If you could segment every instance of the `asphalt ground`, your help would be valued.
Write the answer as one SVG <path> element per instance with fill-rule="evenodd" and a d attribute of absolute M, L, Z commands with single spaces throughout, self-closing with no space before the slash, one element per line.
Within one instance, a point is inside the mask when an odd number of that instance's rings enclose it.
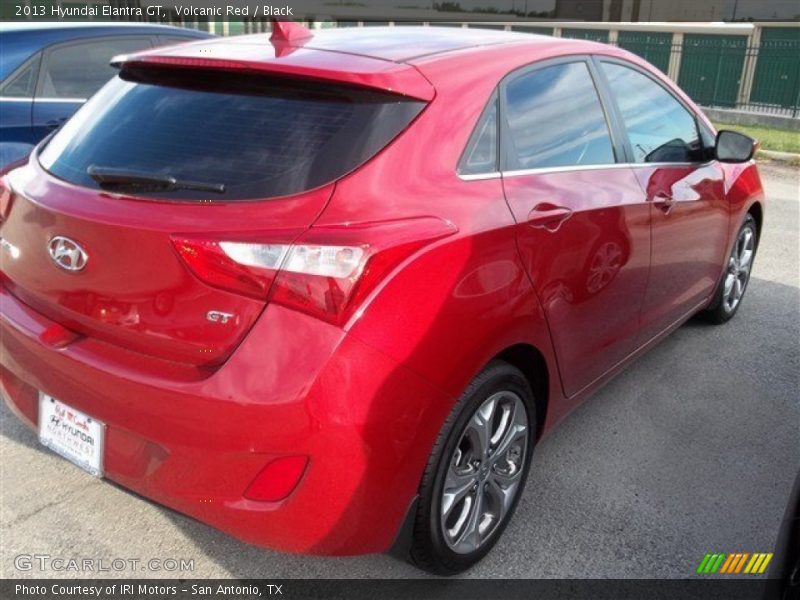
<path fill-rule="evenodd" d="M 683 578 L 692 575 L 706 552 L 771 552 L 800 459 L 800 277 L 798 267 L 800 196 L 800 169 L 767 164 L 761 169 L 769 201 L 761 244 L 747 294 L 735 320 L 719 328 L 692 320 L 626 370 L 570 416 L 535 450 L 531 474 L 515 517 L 495 549 L 465 576 L 487 578 Z M 421 571 L 386 555 L 339 558 L 292 556 L 249 546 L 215 530 L 92 477 L 40 446 L 36 437 L 2 405 L 0 419 L 0 577 L 85 577 L 87 572 L 15 569 L 15 556 L 39 554 L 57 558 L 129 559 L 192 559 L 193 572 L 123 571 L 112 575 L 138 577 L 334 577 L 363 578 L 422 577 Z"/>

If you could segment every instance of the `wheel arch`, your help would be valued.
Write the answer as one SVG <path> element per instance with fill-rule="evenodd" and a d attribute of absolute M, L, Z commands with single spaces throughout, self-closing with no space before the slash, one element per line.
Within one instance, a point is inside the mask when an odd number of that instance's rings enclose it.
<path fill-rule="evenodd" d="M 505 349 L 494 356 L 492 360 L 500 360 L 512 365 L 522 372 L 532 389 L 535 405 L 537 422 L 536 441 L 541 437 L 546 419 L 550 392 L 549 372 L 546 360 L 542 352 L 533 345 L 526 343 L 519 343 Z"/>
<path fill-rule="evenodd" d="M 754 201 L 747 210 L 747 214 L 752 215 L 756 223 L 757 231 L 757 244 L 760 240 L 763 223 L 763 207 L 760 201 Z"/>

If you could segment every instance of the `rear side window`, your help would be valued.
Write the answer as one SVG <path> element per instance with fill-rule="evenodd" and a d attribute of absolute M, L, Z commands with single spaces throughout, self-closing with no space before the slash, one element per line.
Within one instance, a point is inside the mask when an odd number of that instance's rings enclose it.
<path fill-rule="evenodd" d="M 506 85 L 506 111 L 512 154 L 509 158 L 511 169 L 525 169 L 608 164 L 616 162 L 609 130 L 598 94 L 586 62 L 573 62 L 539 69 L 520 75 Z"/>
<path fill-rule="evenodd" d="M 498 118 L 497 101 L 495 97 L 486 108 L 466 148 L 461 160 L 458 171 L 462 175 L 484 174 L 496 172 L 498 168 L 497 164 L 498 160 Z"/>
<path fill-rule="evenodd" d="M 424 103 L 373 90 L 259 76 L 184 70 L 145 69 L 123 72 L 79 111 L 52 140 L 41 154 L 41 164 L 57 177 L 87 187 L 101 187 L 88 173 L 98 168 L 191 182 L 207 189 L 134 190 L 138 195 L 179 199 L 230 200 L 264 199 L 303 192 L 336 180 L 373 156 L 403 130 L 422 109 Z M 209 186 L 225 190 L 221 193 L 208 191 Z"/>
<path fill-rule="evenodd" d="M 618 64 L 603 62 L 602 67 L 609 81 L 611 92 L 617 103 L 637 163 L 660 162 L 691 162 L 703 160 L 703 149 L 695 118 L 671 93 L 651 78 L 633 69 Z"/>

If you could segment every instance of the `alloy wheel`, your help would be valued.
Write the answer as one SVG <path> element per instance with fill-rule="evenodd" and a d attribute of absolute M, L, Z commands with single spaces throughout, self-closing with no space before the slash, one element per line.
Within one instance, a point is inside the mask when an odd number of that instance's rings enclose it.
<path fill-rule="evenodd" d="M 484 401 L 469 420 L 449 460 L 441 498 L 440 519 L 444 539 L 450 549 L 458 554 L 467 554 L 475 551 L 489 539 L 508 514 L 520 489 L 529 441 L 528 413 L 522 400 L 515 392 L 503 391 L 494 394 Z"/>
<path fill-rule="evenodd" d="M 733 312 L 741 300 L 748 282 L 752 265 L 755 247 L 755 235 L 752 227 L 744 227 L 740 232 L 734 245 L 728 264 L 723 286 L 722 300 L 725 310 L 729 313 Z"/>

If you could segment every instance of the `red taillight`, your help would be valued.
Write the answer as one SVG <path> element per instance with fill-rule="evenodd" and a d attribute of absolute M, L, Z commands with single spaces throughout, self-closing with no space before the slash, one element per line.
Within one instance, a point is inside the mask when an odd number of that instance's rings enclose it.
<path fill-rule="evenodd" d="M 418 218 L 400 221 L 341 227 L 322 227 L 309 229 L 293 243 L 278 243 L 271 241 L 224 240 L 175 236 L 172 241 L 180 255 L 195 275 L 212 286 L 291 307 L 336 324 L 343 324 L 358 305 L 387 273 L 424 245 L 454 232 L 453 225 L 436 218 Z"/>
<path fill-rule="evenodd" d="M 331 322 L 336 322 L 342 319 L 354 289 L 362 277 L 363 265 L 370 260 L 369 246 L 348 246 L 313 244 L 299 244 L 293 246 L 288 257 L 276 279 L 275 286 L 270 299 L 274 302 L 298 309 Z"/>
<path fill-rule="evenodd" d="M 251 500 L 266 502 L 275 502 L 285 499 L 296 487 L 305 471 L 307 463 L 307 456 L 288 456 L 275 459 L 266 465 L 244 492 L 244 497 Z"/>
<path fill-rule="evenodd" d="M 277 244 L 256 244 L 248 242 L 230 242 L 201 238 L 177 237 L 172 238 L 173 245 L 192 272 L 201 280 L 212 286 L 262 300 L 266 298 L 277 270 L 289 246 Z M 257 260 L 259 253 L 264 257 L 261 263 Z"/>

